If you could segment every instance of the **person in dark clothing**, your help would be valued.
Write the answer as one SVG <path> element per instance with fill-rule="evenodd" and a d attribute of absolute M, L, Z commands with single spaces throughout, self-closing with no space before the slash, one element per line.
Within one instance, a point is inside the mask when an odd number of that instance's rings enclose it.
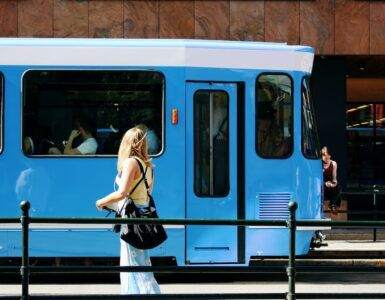
<path fill-rule="evenodd" d="M 324 192 L 324 199 L 329 201 L 329 207 L 332 212 L 336 212 L 337 209 L 340 205 L 339 189 L 337 179 L 337 163 L 331 159 L 331 156 L 329 152 L 327 147 L 323 147 L 321 151 L 323 164 L 323 170 Z"/>

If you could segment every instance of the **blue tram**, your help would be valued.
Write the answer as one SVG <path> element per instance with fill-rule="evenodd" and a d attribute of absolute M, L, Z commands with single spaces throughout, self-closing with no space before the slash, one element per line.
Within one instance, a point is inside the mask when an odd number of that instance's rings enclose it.
<path fill-rule="evenodd" d="M 0 217 L 20 216 L 19 202 L 27 198 L 31 203 L 31 215 L 37 217 L 103 217 L 95 208 L 95 200 L 112 190 L 116 169 L 116 155 L 122 133 L 134 125 L 143 124 L 149 128 L 148 137 L 156 175 L 154 193 L 160 216 L 166 218 L 233 219 L 287 219 L 287 203 L 294 199 L 299 205 L 297 216 L 302 219 L 321 219 L 322 172 L 309 83 L 314 54 L 311 47 L 271 43 L 185 40 L 41 39 L 0 39 L 0 152 Z M 248 264 L 251 257 L 287 255 L 288 251 L 288 234 L 285 228 L 213 226 L 166 226 L 169 239 L 150 254 L 157 257 L 175 257 L 178 264 Z M 113 257 L 119 255 L 118 236 L 111 232 L 111 225 L 91 225 L 34 224 L 31 229 L 30 255 L 42 257 Z M 85 120 L 97 147 L 92 151 L 73 155 L 63 154 L 70 132 L 76 128 L 79 118 Z M 0 228 L 0 257 L 14 257 L 22 254 L 19 224 L 2 224 Z M 307 254 L 314 230 L 299 229 L 297 236 L 297 254 Z M 74 138 L 73 147 L 80 147 L 83 140 Z"/>

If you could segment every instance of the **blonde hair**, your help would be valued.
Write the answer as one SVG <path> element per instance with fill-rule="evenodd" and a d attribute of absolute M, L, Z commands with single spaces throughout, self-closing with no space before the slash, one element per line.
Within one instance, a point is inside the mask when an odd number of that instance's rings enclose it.
<path fill-rule="evenodd" d="M 121 141 L 118 153 L 117 171 L 121 173 L 122 169 L 124 160 L 130 157 L 135 156 L 139 158 L 144 161 L 147 166 L 152 167 L 151 160 L 148 155 L 147 136 L 147 127 L 143 125 L 138 125 L 128 130 L 124 135 Z"/>

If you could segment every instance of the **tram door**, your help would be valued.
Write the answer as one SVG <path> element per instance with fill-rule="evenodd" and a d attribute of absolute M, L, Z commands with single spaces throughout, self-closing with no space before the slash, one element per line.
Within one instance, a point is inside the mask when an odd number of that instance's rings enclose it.
<path fill-rule="evenodd" d="M 230 83 L 187 83 L 186 116 L 186 181 L 187 200 L 186 207 L 187 218 L 198 219 L 237 219 L 237 175 L 236 171 L 237 151 L 237 116 L 236 112 L 237 104 L 237 85 Z M 186 227 L 186 264 L 203 263 L 232 263 L 237 262 L 237 226 L 195 226 Z"/>

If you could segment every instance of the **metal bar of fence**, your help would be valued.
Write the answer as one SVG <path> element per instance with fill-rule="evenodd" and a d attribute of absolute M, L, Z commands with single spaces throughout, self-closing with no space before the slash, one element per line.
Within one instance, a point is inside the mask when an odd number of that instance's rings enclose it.
<path fill-rule="evenodd" d="M 289 258 L 287 270 L 288 280 L 288 289 L 287 300 L 296 300 L 295 291 L 295 278 L 296 274 L 295 265 L 295 244 L 296 222 L 296 211 L 298 206 L 296 202 L 290 202 L 288 206 L 289 212 L 289 219 L 287 223 L 289 230 Z"/>
<path fill-rule="evenodd" d="M 20 267 L 12 266 L 0 266 L 0 273 L 11 273 L 20 272 Z"/>
<path fill-rule="evenodd" d="M 385 221 L 340 221 L 318 220 L 296 220 L 297 226 L 297 227 L 301 226 L 302 227 L 332 227 L 330 226 L 337 227 L 344 227 L 353 228 L 355 227 L 360 228 L 358 227 L 369 228 L 376 227 L 380 228 L 385 228 Z"/>
<path fill-rule="evenodd" d="M 280 299 L 285 299 L 285 293 L 262 293 L 257 294 L 253 293 L 222 293 L 224 294 L 212 293 L 208 294 L 204 294 L 166 294 L 148 295 L 142 294 L 138 295 L 134 294 L 130 295 L 93 295 L 95 294 L 87 295 L 35 295 L 30 296 L 30 300 L 44 300 L 49 299 L 62 300 L 75 299 L 73 300 L 84 299 L 90 300 L 99 299 L 107 300 L 148 299 L 214 299 Z M 4 299 L 1 295 L 0 298 L 1 299 L 11 300 L 18 299 L 18 297 L 12 297 L 5 296 Z"/>
<path fill-rule="evenodd" d="M 214 225 L 237 226 L 262 226 L 287 227 L 287 220 L 223 220 L 219 219 L 215 220 L 197 219 L 139 219 L 135 218 L 129 219 L 90 218 L 89 218 L 30 218 L 28 223 L 55 224 L 150 224 L 187 225 Z M 303 219 L 301 220 L 296 220 L 297 226 L 304 226 L 309 227 L 318 226 L 331 227 L 329 226 L 340 227 L 381 227 L 385 228 L 385 221 L 340 221 L 318 220 L 307 220 Z"/>
<path fill-rule="evenodd" d="M 20 218 L 0 218 L 0 224 L 18 223 L 20 223 Z"/>
<path fill-rule="evenodd" d="M 130 295 L 130 299 L 158 299 L 162 298 L 169 299 L 266 299 L 285 299 L 285 293 L 261 293 L 257 294 L 233 293 L 215 294 L 172 294 L 150 295 Z M 385 293 L 364 293 L 360 294 L 348 293 L 296 293 L 297 299 L 385 299 Z M 113 300 L 127 300 L 127 295 L 109 295 L 111 294 L 97 295 L 92 294 L 90 295 L 34 295 L 30 296 L 30 300 L 45 300 L 49 299 L 62 300 L 78 300 L 92 300 L 96 299 Z M 20 299 L 16 296 L 0 296 L 0 299 L 9 300 L 15 300 Z"/>
<path fill-rule="evenodd" d="M 373 215 L 374 211 L 372 210 L 338 210 L 338 213 L 347 213 L 350 215 Z M 385 210 L 379 210 L 375 212 L 379 215 L 383 215 L 385 214 Z M 332 213 L 332 211 L 330 210 L 325 210 L 322 212 L 327 213 Z"/>
<path fill-rule="evenodd" d="M 22 279 L 22 295 L 21 300 L 29 300 L 29 251 L 28 253 L 29 247 L 29 215 L 30 203 L 27 201 L 23 201 L 21 204 L 22 216 L 20 220 L 22 228 L 22 264 L 20 270 L 21 275 Z"/>
<path fill-rule="evenodd" d="M 374 217 L 373 215 L 374 220 L 377 220 L 377 213 L 378 215 L 377 209 L 377 205 L 376 194 L 380 191 L 377 189 L 376 188 L 375 184 L 373 187 L 373 199 L 374 213 Z M 373 241 L 376 242 L 377 240 L 377 228 L 373 228 Z"/>
<path fill-rule="evenodd" d="M 31 272 L 34 273 L 108 273 L 131 272 L 147 272 L 170 273 L 224 273 L 222 272 L 231 273 L 266 273 L 267 271 L 277 273 L 283 273 L 286 267 L 277 265 L 279 266 L 62 266 L 58 267 L 54 266 L 31 266 Z"/>
<path fill-rule="evenodd" d="M 206 267 L 184 266 L 116 266 L 40 266 L 30 266 L 30 273 L 38 274 L 45 273 L 108 273 L 131 272 L 146 272 L 169 273 L 193 273 L 197 274 L 208 273 L 231 273 L 235 274 L 242 273 L 254 274 L 261 273 L 265 274 L 270 273 L 284 274 L 287 269 L 284 265 L 276 265 L 274 266 L 237 267 L 229 266 L 212 266 Z M 337 267 L 333 265 L 328 266 L 310 265 L 295 265 L 296 274 L 319 273 L 385 273 L 385 266 L 377 266 L 369 267 L 357 265 L 347 266 L 339 266 Z M 5 267 L 0 268 L 0 272 L 5 273 L 14 273 L 21 269 L 17 267 Z"/>
<path fill-rule="evenodd" d="M 215 220 L 211 219 L 152 219 L 148 218 L 144 219 L 138 218 L 122 218 L 118 219 L 106 218 L 30 218 L 30 223 L 36 223 L 47 224 L 51 223 L 58 224 L 150 224 L 148 223 L 155 224 L 182 225 L 217 225 L 240 226 L 286 226 L 286 220 L 235 220 L 219 219 Z"/>
<path fill-rule="evenodd" d="M 385 299 L 385 294 L 381 293 L 364 293 L 360 294 L 356 293 L 300 293 L 298 294 L 297 295 L 297 299 Z"/>

